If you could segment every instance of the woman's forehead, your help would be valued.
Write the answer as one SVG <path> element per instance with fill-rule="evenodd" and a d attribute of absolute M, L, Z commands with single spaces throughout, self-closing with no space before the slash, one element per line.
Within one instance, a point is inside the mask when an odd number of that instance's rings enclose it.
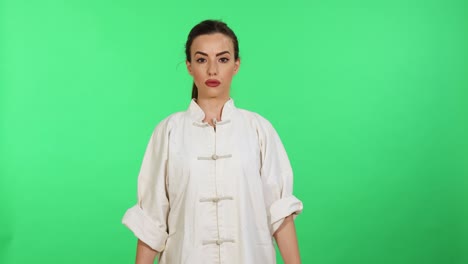
<path fill-rule="evenodd" d="M 220 33 L 216 33 L 212 34 L 207 34 L 196 37 L 192 43 L 191 49 L 192 53 L 199 51 L 210 54 L 211 53 L 215 54 L 224 51 L 228 51 L 232 54 L 234 49 L 233 47 L 233 43 L 230 37 Z"/>

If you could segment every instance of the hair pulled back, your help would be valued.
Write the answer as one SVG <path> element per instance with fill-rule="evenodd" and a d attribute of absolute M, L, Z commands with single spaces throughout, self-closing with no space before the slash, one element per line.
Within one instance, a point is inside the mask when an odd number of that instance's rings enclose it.
<path fill-rule="evenodd" d="M 204 20 L 192 28 L 189 34 L 185 46 L 186 61 L 191 62 L 191 46 L 195 38 L 201 35 L 220 33 L 232 39 L 234 50 L 234 57 L 236 61 L 239 57 L 239 47 L 237 37 L 230 27 L 228 27 L 227 24 L 219 20 Z M 193 82 L 192 93 L 192 99 L 198 97 L 198 89 Z"/>

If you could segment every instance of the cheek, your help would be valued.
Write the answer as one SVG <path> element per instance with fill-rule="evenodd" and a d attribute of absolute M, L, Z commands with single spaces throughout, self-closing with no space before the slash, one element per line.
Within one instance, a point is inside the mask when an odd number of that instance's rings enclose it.
<path fill-rule="evenodd" d="M 195 81 L 199 81 L 199 80 L 203 79 L 203 73 L 198 69 L 194 69 L 196 70 L 192 70 L 192 75 Z"/>
<path fill-rule="evenodd" d="M 234 68 L 230 68 L 226 70 L 223 75 L 224 79 L 225 79 L 229 80 L 233 78 L 235 71 L 234 73 Z"/>

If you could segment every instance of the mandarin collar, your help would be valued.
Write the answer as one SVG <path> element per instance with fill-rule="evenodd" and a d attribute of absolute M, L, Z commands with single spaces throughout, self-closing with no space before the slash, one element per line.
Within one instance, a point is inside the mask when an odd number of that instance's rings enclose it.
<path fill-rule="evenodd" d="M 204 112 L 194 99 L 192 99 L 189 106 L 188 110 L 187 110 L 194 121 L 199 122 L 201 123 L 205 117 L 205 113 Z M 226 121 L 229 119 L 232 112 L 235 108 L 234 101 L 231 97 L 224 105 L 222 109 L 221 116 L 222 121 Z"/>

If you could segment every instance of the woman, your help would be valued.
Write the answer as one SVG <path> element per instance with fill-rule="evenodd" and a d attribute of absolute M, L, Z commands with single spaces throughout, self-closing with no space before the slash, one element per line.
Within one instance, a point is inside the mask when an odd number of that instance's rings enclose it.
<path fill-rule="evenodd" d="M 225 23 L 213 20 L 206 20 L 195 26 L 189 34 L 186 46 L 186 66 L 194 81 L 191 102 L 187 111 L 173 114 L 159 123 L 152 135 L 145 154 L 138 180 L 138 204 L 128 210 L 122 221 L 138 238 L 136 263 L 152 263 L 159 252 L 159 263 L 165 264 L 194 263 L 248 263 L 263 264 L 276 263 L 273 237 L 275 238 L 285 263 L 300 263 L 293 217 L 302 211 L 302 203 L 292 195 L 292 172 L 287 155 L 275 130 L 268 121 L 256 113 L 236 108 L 230 96 L 230 87 L 233 76 L 238 72 L 240 64 L 238 42 L 235 34 Z"/>

